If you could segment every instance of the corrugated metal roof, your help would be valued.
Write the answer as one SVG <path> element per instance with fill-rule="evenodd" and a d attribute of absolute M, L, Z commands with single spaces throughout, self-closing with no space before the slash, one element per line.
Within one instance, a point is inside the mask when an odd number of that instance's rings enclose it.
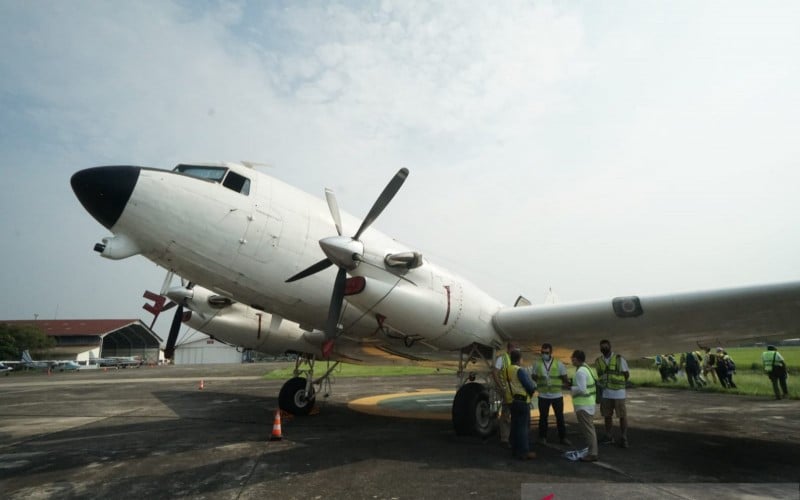
<path fill-rule="evenodd" d="M 148 330 L 150 329 L 138 319 L 74 319 L 72 320 L 0 320 L 0 323 L 5 323 L 11 325 L 29 325 L 34 326 L 42 330 L 47 336 L 69 336 L 104 335 L 120 329 L 132 324 L 139 324 Z"/>

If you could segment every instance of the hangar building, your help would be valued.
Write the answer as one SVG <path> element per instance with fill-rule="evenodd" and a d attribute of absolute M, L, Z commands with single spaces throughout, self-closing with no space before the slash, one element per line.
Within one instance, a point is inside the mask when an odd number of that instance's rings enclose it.
<path fill-rule="evenodd" d="M 200 338 L 192 341 L 185 341 L 176 346 L 174 362 L 176 365 L 197 364 L 236 363 L 243 363 L 243 352 L 235 347 L 216 339 L 203 335 L 204 338 Z"/>
<path fill-rule="evenodd" d="M 46 353 L 46 358 L 72 358 L 82 364 L 88 364 L 92 358 L 125 357 L 134 356 L 146 363 L 158 363 L 160 356 L 160 345 L 162 341 L 158 335 L 140 320 L 136 319 L 77 319 L 73 320 L 15 320 L 1 322 L 11 325 L 28 325 L 37 327 L 56 341 L 56 346 Z"/>

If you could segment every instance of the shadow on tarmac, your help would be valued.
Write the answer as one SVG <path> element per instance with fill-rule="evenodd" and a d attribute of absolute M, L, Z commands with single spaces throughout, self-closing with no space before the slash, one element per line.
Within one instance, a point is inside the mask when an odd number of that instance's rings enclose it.
<path fill-rule="evenodd" d="M 760 483 L 797 482 L 798 431 L 793 435 L 773 435 L 766 429 L 761 438 L 752 436 L 760 431 L 737 413 L 714 415 L 711 422 L 685 423 L 679 411 L 668 415 L 653 410 L 666 399 L 685 403 L 685 391 L 631 391 L 640 403 L 629 405 L 631 449 L 601 446 L 601 460 L 614 468 L 569 462 L 561 457 L 562 449 L 536 444 L 537 460 L 529 462 L 512 461 L 509 451 L 498 444 L 496 436 L 486 439 L 456 437 L 449 422 L 364 415 L 348 409 L 346 401 L 331 400 L 322 404 L 320 415 L 283 420 L 283 441 L 269 441 L 277 399 L 255 395 L 266 392 L 276 394 L 279 384 L 265 391 L 263 381 L 216 382 L 214 390 L 164 390 L 162 384 L 151 388 L 144 384 L 109 388 L 91 396 L 79 388 L 73 396 L 89 399 L 88 404 L 70 406 L 56 403 L 66 397 L 55 390 L 33 391 L 48 398 L 0 410 L 4 422 L 16 421 L 20 424 L 44 417 L 61 421 L 20 436 L 0 425 L 0 489 L 14 499 L 34 495 L 59 498 L 211 496 L 217 498 L 281 497 L 285 498 L 378 497 L 447 498 L 474 494 L 494 499 L 515 496 L 528 483 L 616 482 L 631 483 L 755 482 Z M 367 394 L 376 384 L 349 380 L 342 383 L 354 394 Z M 581 442 L 572 415 L 567 417 L 569 437 L 576 445 Z M 786 401 L 786 413 L 797 415 L 798 404 Z M 729 395 L 710 395 L 729 405 Z M 791 422 L 775 421 L 798 429 L 797 416 Z M 115 394 L 126 398 L 115 402 Z"/>

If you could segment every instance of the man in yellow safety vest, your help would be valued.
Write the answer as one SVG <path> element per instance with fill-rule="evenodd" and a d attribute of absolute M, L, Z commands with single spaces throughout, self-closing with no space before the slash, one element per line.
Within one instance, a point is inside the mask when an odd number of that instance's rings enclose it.
<path fill-rule="evenodd" d="M 788 396 L 787 381 L 787 373 L 784 359 L 774 345 L 769 345 L 766 350 L 762 354 L 762 360 L 764 372 L 768 375 L 773 387 L 775 395 L 775 399 L 779 400 Z M 779 382 L 780 386 L 781 391 L 779 391 Z"/>
<path fill-rule="evenodd" d="M 612 444 L 616 441 L 612 438 L 613 416 L 615 412 L 619 420 L 621 435 L 619 445 L 624 448 L 628 448 L 628 442 L 627 431 L 628 425 L 626 409 L 626 384 L 630 375 L 627 362 L 621 355 L 612 352 L 610 341 L 603 339 L 600 343 L 601 355 L 595 361 L 598 379 L 602 388 L 601 413 L 604 418 L 606 435 L 600 440 L 601 444 Z"/>
<path fill-rule="evenodd" d="M 532 378 L 536 382 L 539 393 L 537 398 L 539 411 L 538 434 L 540 442 L 546 443 L 550 407 L 552 406 L 556 419 L 556 425 L 560 444 L 569 444 L 566 438 L 566 430 L 564 418 L 564 400 L 562 392 L 562 386 L 568 382 L 567 369 L 561 361 L 553 358 L 551 343 L 545 343 L 540 347 L 541 359 L 534 362 L 531 372 Z"/>
<path fill-rule="evenodd" d="M 535 386 L 527 371 L 520 367 L 522 358 L 520 350 L 513 350 L 510 354 L 511 365 L 509 369 L 509 387 L 512 395 L 511 412 L 511 423 L 510 440 L 513 456 L 518 459 L 527 460 L 535 458 L 536 454 L 529 450 L 530 409 L 531 397 L 535 390 Z"/>

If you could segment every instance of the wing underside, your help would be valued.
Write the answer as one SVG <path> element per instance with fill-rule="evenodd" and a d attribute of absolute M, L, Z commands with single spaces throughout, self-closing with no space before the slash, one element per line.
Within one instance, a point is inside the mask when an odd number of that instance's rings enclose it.
<path fill-rule="evenodd" d="M 589 353 L 596 352 L 599 341 L 604 338 L 610 339 L 614 348 L 630 357 L 665 352 L 676 352 L 700 347 L 731 346 L 752 342 L 795 337 L 800 336 L 800 282 L 664 295 L 650 295 L 619 297 L 612 299 L 550 305 L 536 305 L 504 309 L 496 313 L 493 320 L 498 331 L 508 338 L 535 345 L 546 342 L 572 349 L 582 349 Z"/>

